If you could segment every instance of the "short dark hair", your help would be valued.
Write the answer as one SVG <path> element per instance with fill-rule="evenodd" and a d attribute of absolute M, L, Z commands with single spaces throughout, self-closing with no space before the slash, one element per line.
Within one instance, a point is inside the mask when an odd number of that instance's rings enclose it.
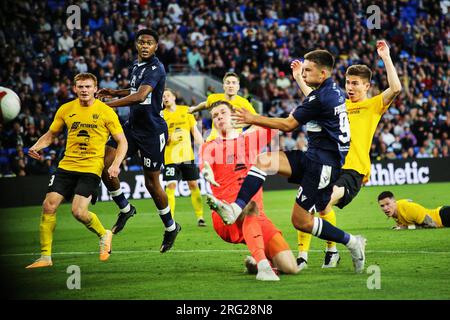
<path fill-rule="evenodd" d="M 311 61 L 315 63 L 320 67 L 323 67 L 331 71 L 332 70 L 334 66 L 335 60 L 333 56 L 329 51 L 325 50 L 315 50 L 308 53 L 304 56 L 304 59 Z"/>
<path fill-rule="evenodd" d="M 356 76 L 361 77 L 361 78 L 370 82 L 372 77 L 372 73 L 371 69 L 368 66 L 360 64 L 358 65 L 353 65 L 347 68 L 346 72 L 346 76 L 352 75 L 350 76 Z"/>
<path fill-rule="evenodd" d="M 394 198 L 394 196 L 392 192 L 388 191 L 384 191 L 378 195 L 378 201 L 382 200 L 386 198 L 392 198 L 390 199 Z"/>
<path fill-rule="evenodd" d="M 136 42 L 141 35 L 148 35 L 152 36 L 155 40 L 157 43 L 159 40 L 159 36 L 157 32 L 155 30 L 151 29 L 142 29 L 138 31 L 135 38 L 135 40 Z"/>
<path fill-rule="evenodd" d="M 240 79 L 238 75 L 234 72 L 228 72 L 224 75 L 223 80 L 223 81 L 227 80 L 225 79 L 231 76 L 235 77 L 239 80 L 237 81 L 240 82 Z"/>

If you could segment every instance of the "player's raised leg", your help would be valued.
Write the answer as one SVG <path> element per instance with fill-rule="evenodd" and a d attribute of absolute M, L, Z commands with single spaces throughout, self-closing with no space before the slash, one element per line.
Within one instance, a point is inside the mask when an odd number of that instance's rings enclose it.
<path fill-rule="evenodd" d="M 162 187 L 160 183 L 159 177 L 160 173 L 159 171 L 152 171 L 144 167 L 144 171 L 145 183 L 146 187 L 150 194 L 158 210 L 161 219 L 165 227 L 164 238 L 160 248 L 160 252 L 163 253 L 171 249 L 179 232 L 181 231 L 181 226 L 173 220 L 168 202 L 168 198 Z"/>
<path fill-rule="evenodd" d="M 125 226 L 128 219 L 137 213 L 135 207 L 130 204 L 123 193 L 120 186 L 120 181 L 118 177 L 110 177 L 108 170 L 114 160 L 116 152 L 114 145 L 116 145 L 115 141 L 110 141 L 107 143 L 112 145 L 106 145 L 105 151 L 104 166 L 102 173 L 102 180 L 109 192 L 112 198 L 119 208 L 119 212 L 117 221 L 112 228 L 112 232 L 115 234 L 119 233 Z"/>
<path fill-rule="evenodd" d="M 364 269 L 365 257 L 365 251 L 366 239 L 361 236 L 353 236 L 332 225 L 328 222 L 318 217 L 315 217 L 303 208 L 296 202 L 292 212 L 292 222 L 295 228 L 302 231 L 307 232 L 322 239 L 332 241 L 343 244 L 348 248 L 351 254 L 354 267 L 357 273 L 361 273 Z"/>
<path fill-rule="evenodd" d="M 279 174 L 286 177 L 290 177 L 292 173 L 292 170 L 288 159 L 284 151 L 278 151 L 276 152 L 269 152 L 258 155 L 256 165 L 252 166 L 240 189 L 235 202 L 229 204 L 224 201 L 220 201 L 214 197 L 208 197 L 208 203 L 213 211 L 214 209 L 221 217 L 226 224 L 230 224 L 234 223 L 241 213 L 243 209 L 249 202 L 262 186 L 264 184 L 267 174 Z"/>
<path fill-rule="evenodd" d="M 109 259 L 111 252 L 112 232 L 105 229 L 98 217 L 95 213 L 89 211 L 88 208 L 92 196 L 86 197 L 81 195 L 75 194 L 72 204 L 72 215 L 79 221 L 86 226 L 87 229 L 96 234 L 99 239 L 99 244 L 100 248 L 99 253 L 99 258 L 101 261 L 105 261 Z"/>
<path fill-rule="evenodd" d="M 32 268 L 47 267 L 52 266 L 52 261 L 51 257 L 52 251 L 53 234 L 56 226 L 56 213 L 57 209 L 62 201 L 63 201 L 64 197 L 58 193 L 54 192 L 48 192 L 42 206 L 42 210 L 40 224 L 40 238 L 41 254 L 40 258 L 33 263 L 27 266 L 28 269 Z"/>

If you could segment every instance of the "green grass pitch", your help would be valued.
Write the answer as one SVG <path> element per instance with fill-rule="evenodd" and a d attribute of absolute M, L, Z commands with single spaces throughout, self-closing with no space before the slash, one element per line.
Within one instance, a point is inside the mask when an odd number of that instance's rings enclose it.
<path fill-rule="evenodd" d="M 338 245 L 342 259 L 337 269 L 321 269 L 325 242 L 313 238 L 309 261 L 309 268 L 296 275 L 280 275 L 281 281 L 274 283 L 256 281 L 255 276 L 244 274 L 243 260 L 248 253 L 245 246 L 226 243 L 217 236 L 212 228 L 210 215 L 205 205 L 207 228 L 197 228 L 189 198 L 177 198 L 176 219 L 182 224 L 182 230 L 173 249 L 163 255 L 158 252 L 164 230 L 151 199 L 133 201 L 139 213 L 130 219 L 125 229 L 113 239 L 113 252 L 109 261 L 103 263 L 98 260 L 98 239 L 71 216 L 69 203 L 59 208 L 53 247 L 53 268 L 27 270 L 23 268 L 38 257 L 40 207 L 30 207 L 2 209 L 1 252 L 2 280 L 8 282 L 7 297 L 22 299 L 161 299 L 165 300 L 246 299 L 302 300 L 307 299 L 450 299 L 450 229 L 393 231 L 389 228 L 393 225 L 393 220 L 387 220 L 377 207 L 376 196 L 383 190 L 391 190 L 400 198 L 410 198 L 429 208 L 445 204 L 450 205 L 450 182 L 423 185 L 363 188 L 357 198 L 344 210 L 336 209 L 338 226 L 351 233 L 364 235 L 368 239 L 366 258 L 366 267 L 377 265 L 380 271 L 380 289 L 368 289 L 367 282 L 371 283 L 371 273 L 354 274 L 350 256 L 345 246 Z M 290 216 L 296 190 L 268 192 L 264 194 L 266 213 L 283 233 L 297 256 L 297 235 L 290 222 Z M 114 202 L 100 203 L 91 208 L 109 229 L 115 221 L 117 212 Z M 67 270 L 70 265 L 79 266 L 81 274 L 81 290 L 68 290 L 67 285 L 68 275 Z"/>

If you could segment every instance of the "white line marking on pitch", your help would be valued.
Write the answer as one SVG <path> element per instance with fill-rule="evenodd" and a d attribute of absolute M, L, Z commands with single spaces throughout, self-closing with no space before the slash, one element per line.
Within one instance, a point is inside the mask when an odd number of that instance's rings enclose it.
<path fill-rule="evenodd" d="M 366 253 L 376 253 L 399 254 L 427 254 L 446 255 L 450 255 L 450 251 L 415 251 L 393 250 L 367 250 Z M 237 252 L 241 253 L 244 252 L 248 253 L 248 250 L 222 250 L 207 249 L 203 250 L 170 250 L 177 253 L 206 253 Z M 160 250 L 113 250 L 113 254 L 130 254 L 153 253 L 160 253 Z M 98 250 L 94 252 L 53 252 L 52 255 L 85 255 L 98 254 Z M 1 254 L 0 257 L 32 256 L 36 256 L 40 253 L 12 253 L 8 254 Z M 317 252 L 321 253 L 324 250 L 310 250 L 310 252 Z"/>

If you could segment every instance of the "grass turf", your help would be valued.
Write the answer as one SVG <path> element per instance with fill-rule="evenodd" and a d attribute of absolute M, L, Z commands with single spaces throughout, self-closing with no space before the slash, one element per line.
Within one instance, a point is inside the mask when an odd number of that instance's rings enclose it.
<path fill-rule="evenodd" d="M 319 239 L 313 239 L 309 256 L 309 268 L 296 275 L 280 275 L 281 281 L 274 283 L 256 281 L 254 275 L 244 274 L 243 260 L 248 253 L 244 245 L 232 245 L 221 240 L 212 229 L 210 213 L 204 205 L 207 228 L 198 228 L 189 198 L 178 198 L 175 219 L 181 223 L 182 230 L 172 250 L 164 254 L 158 252 L 164 230 L 151 199 L 133 201 L 139 213 L 129 220 L 125 229 L 113 239 L 113 252 L 109 261 L 103 263 L 98 260 L 98 239 L 70 215 L 70 204 L 63 204 L 59 209 L 53 245 L 53 267 L 29 270 L 23 268 L 38 257 L 40 207 L 29 207 L 2 209 L 1 244 L 1 271 L 4 294 L 7 298 L 24 299 L 142 299 L 185 300 L 219 299 L 223 300 L 310 299 L 450 299 L 450 229 L 393 231 L 389 228 L 393 225 L 393 220 L 387 220 L 377 207 L 376 196 L 385 189 L 393 191 L 397 198 L 411 198 L 426 207 L 433 208 L 445 204 L 450 205 L 450 182 L 423 185 L 364 188 L 353 202 L 343 210 L 336 209 L 338 226 L 350 233 L 363 235 L 368 238 L 366 266 L 377 265 L 381 270 L 381 289 L 368 290 L 367 282 L 372 273 L 354 274 L 349 252 L 344 246 L 338 245 L 341 255 L 341 262 L 337 269 L 321 269 L 325 242 Z M 290 222 L 290 214 L 296 190 L 264 192 L 265 212 L 282 232 L 296 255 L 297 251 L 297 235 Z M 113 201 L 91 207 L 106 227 L 111 227 L 115 222 L 117 210 Z M 71 290 L 67 288 L 68 277 L 67 268 L 72 265 L 78 265 L 81 271 L 81 290 Z"/>

